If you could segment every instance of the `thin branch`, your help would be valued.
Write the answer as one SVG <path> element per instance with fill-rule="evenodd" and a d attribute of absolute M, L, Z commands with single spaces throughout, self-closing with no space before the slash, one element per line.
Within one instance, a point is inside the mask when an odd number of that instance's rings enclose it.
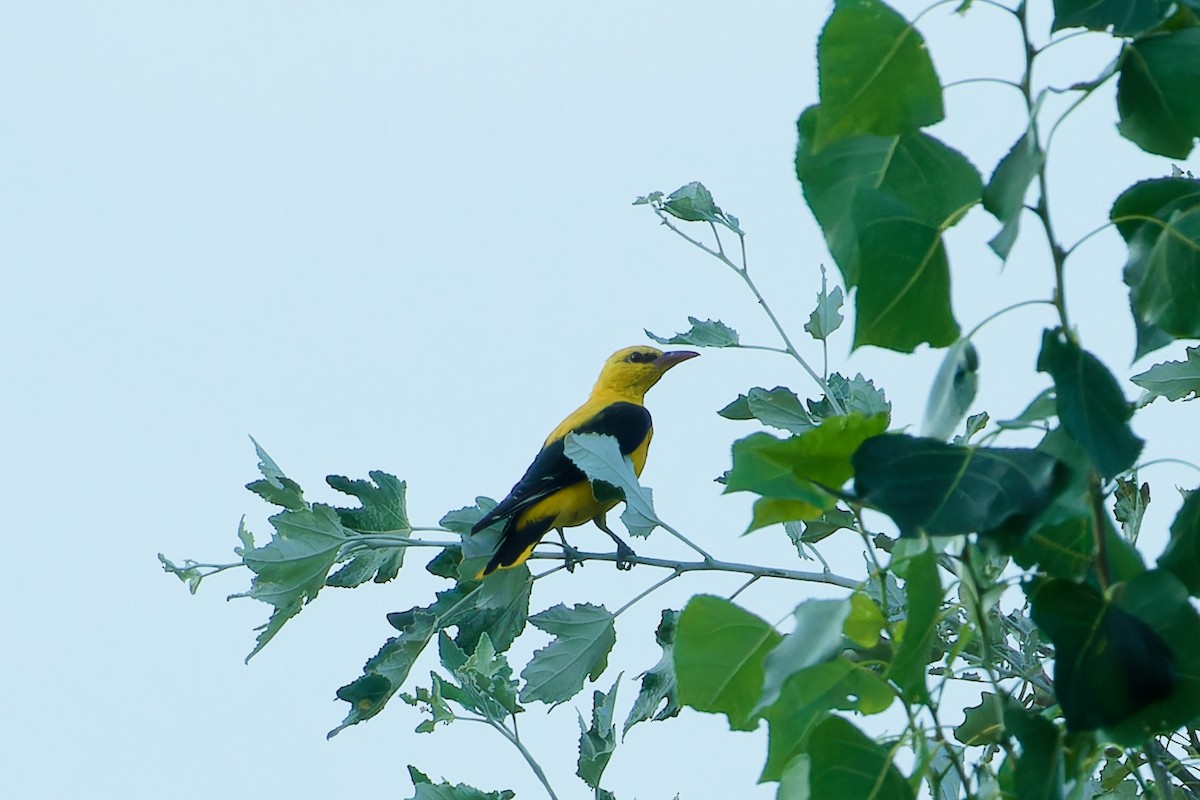
<path fill-rule="evenodd" d="M 516 735 L 501 723 L 490 718 L 456 717 L 457 718 L 483 722 L 487 724 L 498 732 L 515 747 L 516 747 L 547 792 L 551 800 L 559 800 L 540 765 Z"/>
<path fill-rule="evenodd" d="M 636 603 L 661 587 L 679 577 L 683 573 L 676 571 L 652 585 L 637 595 L 626 603 L 613 613 L 614 618 L 619 616 L 626 610 Z M 757 580 L 756 577 L 751 580 Z"/>

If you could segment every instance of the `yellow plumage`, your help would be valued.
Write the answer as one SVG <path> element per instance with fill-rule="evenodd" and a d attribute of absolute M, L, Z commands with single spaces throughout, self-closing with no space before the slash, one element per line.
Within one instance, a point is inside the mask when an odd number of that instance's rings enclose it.
<path fill-rule="evenodd" d="M 644 395 L 670 367 L 699 354 L 689 351 L 664 352 L 645 346 L 621 349 L 607 359 L 587 401 L 569 415 L 550 433 L 532 464 L 503 501 L 472 528 L 473 534 L 501 520 L 505 522 L 498 548 L 478 579 L 498 569 L 512 568 L 524 562 L 545 533 L 594 521 L 618 543 L 619 553 L 629 554 L 633 552 L 607 528 L 604 517 L 618 500 L 596 500 L 585 474 L 563 453 L 564 437 L 569 433 L 600 433 L 616 437 L 620 451 L 631 459 L 635 473 L 641 475 L 653 433 L 650 415 L 643 405 Z"/>

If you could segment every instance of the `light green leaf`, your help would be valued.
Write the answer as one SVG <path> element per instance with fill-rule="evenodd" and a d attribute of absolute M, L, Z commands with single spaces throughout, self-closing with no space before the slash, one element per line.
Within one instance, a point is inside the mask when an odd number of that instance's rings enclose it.
<path fill-rule="evenodd" d="M 685 345 L 716 348 L 733 347 L 739 345 L 739 337 L 737 332 L 718 320 L 706 320 L 702 321 L 695 317 L 689 316 L 688 320 L 692 327 L 686 333 L 678 333 L 669 338 L 660 337 L 648 330 L 644 331 L 648 337 L 660 344 L 667 345 Z"/>
<path fill-rule="evenodd" d="M 843 631 L 847 639 L 862 648 L 873 648 L 878 644 L 881 632 L 887 626 L 879 605 L 864 592 L 857 591 L 850 596 L 851 611 L 844 624 Z"/>
<path fill-rule="evenodd" d="M 812 732 L 809 743 L 810 769 L 810 785 L 813 798 L 860 798 L 864 800 L 911 800 L 914 796 L 912 789 L 892 762 L 888 751 L 868 737 L 850 722 L 839 716 L 831 716 L 819 724 Z"/>
<path fill-rule="evenodd" d="M 839 0 L 818 41 L 819 92 L 822 105 L 826 110 L 816 136 L 816 149 L 821 148 L 836 140 L 859 134 L 891 135 L 910 132 L 939 121 L 944 117 L 941 88 L 923 39 L 910 23 L 885 4 L 876 0 Z"/>
<path fill-rule="evenodd" d="M 616 639 L 613 615 L 603 607 L 590 604 L 576 604 L 571 610 L 560 604 L 529 618 L 529 622 L 538 628 L 557 637 L 547 646 L 537 651 L 520 675 L 525 682 L 519 697 L 524 702 L 539 701 L 554 705 L 566 701 L 582 690 L 585 679 L 596 680 L 606 667 L 608 655 Z"/>
<path fill-rule="evenodd" d="M 1135 472 L 1132 480 L 1118 479 L 1114 494 L 1114 516 L 1121 525 L 1125 539 L 1132 543 L 1136 543 L 1144 514 L 1150 501 L 1150 488 L 1148 483 L 1142 483 L 1139 489 Z"/>
<path fill-rule="evenodd" d="M 1200 84 L 1200 28 L 1189 27 L 1179 30 L 1148 35 L 1128 43 L 1120 58 L 1120 76 L 1117 87 L 1118 131 L 1147 152 L 1183 159 L 1190 155 L 1195 137 L 1200 136 L 1200 97 L 1194 88 Z M 1128 0 L 1109 0 L 1109 2 L 1128 2 Z"/>
<path fill-rule="evenodd" d="M 1116 380 L 1100 360 L 1057 331 L 1045 330 L 1036 369 L 1050 374 L 1055 383 L 1058 415 L 1064 428 L 1082 445 L 1099 474 L 1109 479 L 1130 468 L 1140 453 L 1144 442 L 1132 432 L 1128 424 L 1134 412 Z"/>
<path fill-rule="evenodd" d="M 847 414 L 855 413 L 869 417 L 883 414 L 890 422 L 891 412 L 891 405 L 881 388 L 876 388 L 873 381 L 865 379 L 860 372 L 852 379 L 847 379 L 838 372 L 830 374 L 826 382 L 830 390 L 830 394 L 838 400 Z M 821 420 L 837 416 L 827 398 L 808 401 L 809 412 L 814 417 Z"/>
<path fill-rule="evenodd" d="M 274 611 L 258 637 L 254 648 L 247 657 L 247 661 L 262 649 L 291 617 L 299 613 L 303 604 L 312 600 L 324 585 L 330 570 L 337 561 L 342 548 L 347 542 L 349 536 L 342 526 L 334 509 L 318 503 L 310 509 L 284 511 L 269 518 L 276 531 L 269 543 L 244 553 L 243 562 L 255 574 L 248 596 L 273 605 Z"/>
<path fill-rule="evenodd" d="M 835 287 L 832 293 L 827 293 L 826 274 L 825 266 L 821 264 L 821 289 L 817 297 L 817 305 L 804 327 L 815 340 L 824 341 L 835 331 L 840 327 L 844 319 L 840 312 L 844 297 L 840 287 Z"/>
<path fill-rule="evenodd" d="M 259 459 L 258 469 L 264 478 L 247 484 L 246 488 L 259 495 L 269 502 L 291 510 L 300 510 L 308 507 L 299 485 L 287 477 L 273 460 L 261 447 L 254 438 L 250 437 Z"/>
<path fill-rule="evenodd" d="M 815 427 L 815 423 L 805 409 L 798 396 L 788 388 L 779 386 L 768 391 L 759 387 L 752 388 L 719 411 L 718 414 L 728 419 L 743 420 L 756 419 L 767 425 L 799 434 Z"/>
<path fill-rule="evenodd" d="M 673 653 L 678 611 L 665 609 L 655 635 L 657 643 L 662 649 L 662 655 L 658 663 L 641 675 L 641 688 L 624 724 L 622 733 L 623 737 L 634 724 L 652 719 L 658 721 L 677 716 L 682 707 L 679 703 Z"/>
<path fill-rule="evenodd" d="M 932 385 L 927 403 L 922 431 L 922 435 L 936 439 L 945 440 L 954 432 L 974 401 L 977 392 L 979 361 L 976 349 L 969 340 L 962 339 L 948 349 Z"/>
<path fill-rule="evenodd" d="M 852 607 L 849 600 L 827 600 L 811 599 L 803 602 L 794 609 L 795 628 L 765 657 L 763 690 L 754 712 L 758 714 L 778 700 L 785 682 L 800 670 L 829 661 L 841 651 L 843 643 L 843 627 Z"/>
<path fill-rule="evenodd" d="M 451 784 L 444 782 L 435 784 L 426 776 L 414 767 L 408 766 L 410 778 L 414 784 L 415 794 L 410 800 L 513 800 L 515 793 L 510 790 L 504 790 L 493 792 L 485 792 L 464 784 Z"/>
<path fill-rule="evenodd" d="M 797 755 L 807 750 L 809 736 L 816 725 L 835 709 L 848 710 L 865 715 L 880 713 L 893 703 L 895 696 L 889 684 L 876 673 L 843 657 L 838 657 L 832 661 L 802 670 L 785 683 L 780 698 L 762 714 L 769 724 L 768 757 L 758 781 L 779 780 L 787 764 Z"/>
<path fill-rule="evenodd" d="M 697 595 L 692 598 L 680 615 L 676 632 L 674 655 L 680 702 L 701 712 L 726 714 L 732 730 L 752 730 L 758 725 L 754 709 L 761 694 L 763 683 L 763 665 L 766 655 L 783 639 L 768 622 L 721 598 L 708 595 Z"/>
<path fill-rule="evenodd" d="M 1146 390 L 1154 397 L 1162 396 L 1171 401 L 1200 398 L 1200 346 L 1186 348 L 1186 361 L 1169 361 L 1155 365 L 1148 370 L 1132 377 L 1132 382 Z"/>
<path fill-rule="evenodd" d="M 581 715 L 579 719 L 581 733 L 579 741 L 579 754 L 576 773 L 590 788 L 598 790 L 601 777 L 610 760 L 618 742 L 613 717 L 617 688 L 620 679 L 619 675 L 608 694 L 598 691 L 594 692 L 593 702 L 592 723 L 589 729 Z"/>
<path fill-rule="evenodd" d="M 633 536 L 646 537 L 660 522 L 654 510 L 651 490 L 640 485 L 629 458 L 621 454 L 616 438 L 600 434 L 570 434 L 565 437 L 564 452 L 593 482 L 598 481 L 617 488 L 622 494 L 627 507 L 621 516 L 622 522 Z"/>
<path fill-rule="evenodd" d="M 776 800 L 810 800 L 812 796 L 809 783 L 810 759 L 805 753 L 794 757 L 788 764 L 780 778 L 780 782 L 776 794 Z"/>

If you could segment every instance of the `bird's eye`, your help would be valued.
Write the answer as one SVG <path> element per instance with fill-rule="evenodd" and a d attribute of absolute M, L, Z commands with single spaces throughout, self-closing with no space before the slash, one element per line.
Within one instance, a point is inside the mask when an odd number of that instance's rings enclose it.
<path fill-rule="evenodd" d="M 646 363 L 655 359 L 654 358 L 653 354 L 635 351 L 627 356 L 625 360 L 631 363 Z"/>

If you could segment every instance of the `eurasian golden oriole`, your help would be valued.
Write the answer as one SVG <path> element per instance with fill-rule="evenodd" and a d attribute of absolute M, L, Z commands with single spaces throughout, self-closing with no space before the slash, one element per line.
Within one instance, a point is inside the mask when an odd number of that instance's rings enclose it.
<path fill-rule="evenodd" d="M 631 459 L 636 475 L 642 472 L 653 433 L 651 416 L 643 404 L 645 393 L 673 366 L 700 354 L 690 351 L 663 352 L 653 347 L 637 346 L 618 350 L 607 359 L 587 401 L 568 416 L 550 433 L 537 456 L 504 500 L 471 527 L 472 535 L 503 519 L 505 523 L 497 549 L 477 580 L 499 569 L 512 568 L 523 563 L 546 532 L 580 525 L 591 520 L 617 543 L 619 556 L 628 557 L 633 551 L 607 527 L 605 515 L 619 500 L 613 499 L 597 500 L 587 477 L 564 453 L 564 438 L 569 433 L 607 434 L 616 438 L 621 453 Z"/>

